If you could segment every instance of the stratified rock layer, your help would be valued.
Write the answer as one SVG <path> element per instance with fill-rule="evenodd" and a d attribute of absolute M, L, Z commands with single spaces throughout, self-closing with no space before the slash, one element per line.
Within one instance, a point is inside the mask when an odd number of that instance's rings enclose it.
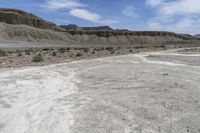
<path fill-rule="evenodd" d="M 39 17 L 34 15 L 34 14 L 29 13 L 19 10 L 15 9 L 11 9 L 1 8 L 0 11 L 0 21 L 8 24 L 22 24 L 32 26 L 37 28 L 46 29 L 60 30 L 63 30 L 55 24 L 44 20 Z"/>

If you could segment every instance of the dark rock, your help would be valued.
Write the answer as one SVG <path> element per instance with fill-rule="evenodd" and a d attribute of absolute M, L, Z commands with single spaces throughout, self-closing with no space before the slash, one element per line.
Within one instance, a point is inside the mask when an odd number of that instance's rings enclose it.
<path fill-rule="evenodd" d="M 82 30 L 78 25 L 74 24 L 71 24 L 67 25 L 61 25 L 60 27 L 68 31 L 68 30 L 72 30 L 77 31 Z"/>
<path fill-rule="evenodd" d="M 82 27 L 81 26 L 82 30 L 91 31 L 112 31 L 113 29 L 108 26 L 101 26 L 97 27 Z"/>

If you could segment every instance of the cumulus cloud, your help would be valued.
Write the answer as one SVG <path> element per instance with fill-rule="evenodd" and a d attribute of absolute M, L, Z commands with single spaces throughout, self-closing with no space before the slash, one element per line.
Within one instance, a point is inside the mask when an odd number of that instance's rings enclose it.
<path fill-rule="evenodd" d="M 150 6 L 155 7 L 160 5 L 165 1 L 163 0 L 146 0 L 146 4 Z"/>
<path fill-rule="evenodd" d="M 163 1 L 159 4 L 153 4 L 157 6 L 152 9 L 157 11 L 157 15 L 148 22 L 149 29 L 158 29 L 158 26 L 160 30 L 167 30 L 184 33 L 184 32 L 188 33 L 195 34 L 199 33 L 198 29 L 200 28 L 200 4 L 200 0 L 176 0 L 172 1 Z M 146 2 L 151 1 L 155 1 L 153 0 L 146 0 Z"/>
<path fill-rule="evenodd" d="M 135 8 L 132 6 L 127 6 L 122 10 L 122 14 L 128 17 L 132 17 L 137 18 L 138 16 L 139 15 L 135 12 Z"/>
<path fill-rule="evenodd" d="M 159 24 L 161 23 L 155 22 L 149 22 L 148 25 L 149 30 L 158 30 L 158 31 L 163 29 L 163 27 Z"/>
<path fill-rule="evenodd" d="M 87 6 L 86 5 L 81 3 L 76 0 L 48 0 L 45 6 L 45 7 L 53 9 L 67 8 L 70 9 L 79 8 Z"/>
<path fill-rule="evenodd" d="M 78 18 L 86 20 L 91 22 L 105 24 L 109 25 L 113 23 L 114 23 L 118 22 L 114 20 L 105 19 L 101 17 L 102 16 L 96 13 L 90 12 L 92 11 L 87 10 L 88 5 L 85 4 L 80 2 L 79 0 L 47 0 L 46 4 L 44 5 L 43 6 L 49 9 L 66 9 L 70 15 Z"/>
<path fill-rule="evenodd" d="M 101 19 L 100 15 L 99 15 L 95 13 L 89 12 L 88 10 L 82 9 L 74 9 L 69 12 L 71 14 L 69 15 L 75 16 L 79 18 L 80 18 L 94 22 L 96 22 L 100 19 Z"/>
<path fill-rule="evenodd" d="M 169 2 L 165 2 L 165 4 L 163 4 L 160 8 L 160 15 L 183 15 L 196 14 L 200 14 L 200 0 L 174 0 L 176 1 Z"/>

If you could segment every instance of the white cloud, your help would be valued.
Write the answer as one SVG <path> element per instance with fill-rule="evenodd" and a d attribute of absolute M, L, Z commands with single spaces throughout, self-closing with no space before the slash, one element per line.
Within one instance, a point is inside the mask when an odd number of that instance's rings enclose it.
<path fill-rule="evenodd" d="M 196 23 L 196 21 L 190 18 L 185 18 L 177 22 L 176 27 L 179 29 L 186 29 L 192 27 L 192 25 Z"/>
<path fill-rule="evenodd" d="M 58 9 L 63 8 L 72 9 L 76 8 L 85 7 L 86 5 L 81 3 L 76 0 L 48 0 L 45 6 L 45 7 L 53 9 Z"/>
<path fill-rule="evenodd" d="M 160 7 L 160 15 L 181 15 L 196 14 L 200 14 L 200 0 L 174 0 L 176 1 L 168 2 L 167 2 Z"/>
<path fill-rule="evenodd" d="M 86 20 L 97 23 L 106 24 L 111 24 L 116 22 L 117 21 L 111 20 L 107 20 L 101 19 L 103 18 L 99 15 L 95 13 L 93 13 L 85 9 L 73 9 L 69 11 L 69 14 L 76 17 Z"/>
<path fill-rule="evenodd" d="M 165 22 L 154 19 L 152 19 L 152 20 L 148 22 L 148 29 L 151 30 L 173 31 L 173 32 L 184 33 L 197 34 L 199 33 L 200 25 L 200 18 L 197 18 L 194 16 L 190 17 L 185 17 L 172 22 L 166 22 L 165 24 Z"/>
<path fill-rule="evenodd" d="M 101 17 L 97 14 L 90 12 L 84 9 L 74 9 L 69 12 L 70 14 L 70 15 L 80 18 L 94 22 L 97 22 Z"/>
<path fill-rule="evenodd" d="M 135 8 L 132 6 L 127 6 L 122 10 L 122 14 L 126 16 L 131 17 L 137 18 L 138 16 L 136 12 L 135 13 Z"/>
<path fill-rule="evenodd" d="M 119 22 L 117 20 L 107 19 L 103 19 L 105 20 L 100 20 L 102 21 L 97 23 L 99 23 L 108 25 L 113 24 Z"/>
<path fill-rule="evenodd" d="M 150 6 L 155 7 L 160 5 L 165 1 L 163 0 L 146 0 L 146 4 Z"/>
<path fill-rule="evenodd" d="M 161 23 L 155 22 L 149 22 L 148 25 L 148 29 L 151 30 L 162 30 L 163 29 L 161 25 L 159 24 Z"/>
<path fill-rule="evenodd" d="M 104 19 L 101 17 L 102 16 L 96 13 L 94 13 L 86 9 L 89 6 L 87 5 L 82 3 L 78 0 L 47 0 L 46 4 L 42 6 L 49 9 L 66 9 L 66 11 L 68 11 L 70 15 L 78 18 L 86 20 L 92 22 L 101 24 L 105 24 L 109 25 L 113 23 L 114 23 L 118 22 L 114 20 Z"/>
<path fill-rule="evenodd" d="M 149 20 L 148 24 L 148 28 L 157 30 L 156 29 L 173 31 L 181 33 L 187 33 L 196 34 L 200 32 L 198 29 L 200 28 L 200 0 L 180 0 L 168 1 L 166 0 L 161 3 L 156 5 L 156 7 L 154 6 L 153 10 L 156 10 L 157 12 L 156 16 L 150 20 Z M 153 0 L 148 0 L 145 2 L 150 1 L 155 1 Z"/>

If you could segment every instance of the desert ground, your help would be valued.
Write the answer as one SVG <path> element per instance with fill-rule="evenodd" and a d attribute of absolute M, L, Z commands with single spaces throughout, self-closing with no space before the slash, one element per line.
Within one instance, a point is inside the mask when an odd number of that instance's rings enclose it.
<path fill-rule="evenodd" d="M 42 66 L 52 64 L 64 63 L 69 62 L 86 59 L 93 59 L 105 57 L 114 56 L 124 55 L 142 52 L 153 51 L 157 51 L 169 49 L 173 48 L 186 47 L 184 46 L 176 45 L 170 46 L 172 45 L 147 45 L 149 44 L 143 45 L 98 45 L 72 45 L 66 45 L 56 44 L 40 43 L 24 42 L 16 41 L 0 41 L 0 68 L 15 68 L 27 66 Z M 36 56 L 37 61 L 33 61 Z M 38 56 L 40 56 L 40 60 L 38 60 Z"/>
<path fill-rule="evenodd" d="M 195 48 L 188 50 L 183 49 L 154 52 L 147 52 L 120 56 L 70 62 L 66 63 L 43 66 L 35 67 L 9 68 L 0 69 L 0 133 L 200 133 L 200 88 L 199 84 L 200 78 L 200 50 Z"/>

